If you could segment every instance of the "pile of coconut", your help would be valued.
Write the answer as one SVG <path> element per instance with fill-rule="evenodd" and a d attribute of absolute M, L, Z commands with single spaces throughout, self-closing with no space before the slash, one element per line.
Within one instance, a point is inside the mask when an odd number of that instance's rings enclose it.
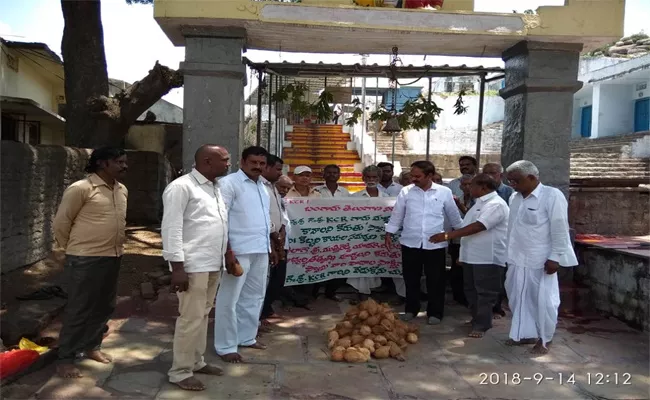
<path fill-rule="evenodd" d="M 335 328 L 329 330 L 327 336 L 329 348 L 331 352 L 330 359 L 337 362 L 345 361 L 352 363 L 358 363 L 367 362 L 371 356 L 377 359 L 383 359 L 391 357 L 400 361 L 405 361 L 404 353 L 408 345 L 418 343 L 418 329 L 416 325 L 400 321 L 387 303 L 379 304 L 372 298 L 348 309 L 342 321 L 337 324 Z"/>

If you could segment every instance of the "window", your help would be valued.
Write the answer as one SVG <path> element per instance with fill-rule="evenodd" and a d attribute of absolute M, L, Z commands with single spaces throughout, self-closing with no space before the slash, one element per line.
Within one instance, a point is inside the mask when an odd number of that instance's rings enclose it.
<path fill-rule="evenodd" d="M 26 120 L 26 116 L 23 114 L 2 114 L 2 140 L 9 140 L 21 142 L 33 145 L 40 144 L 40 121 L 30 121 Z"/>

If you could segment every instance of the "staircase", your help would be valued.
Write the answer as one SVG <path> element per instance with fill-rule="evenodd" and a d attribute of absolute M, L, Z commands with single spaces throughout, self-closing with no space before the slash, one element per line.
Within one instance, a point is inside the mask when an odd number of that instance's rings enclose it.
<path fill-rule="evenodd" d="M 649 135 L 650 135 L 650 132 L 641 132 L 623 135 L 609 137 L 597 138 L 592 139 L 588 138 L 575 139 L 570 141 L 570 148 L 572 153 L 620 153 L 625 146 L 630 146 L 632 143 Z"/>
<path fill-rule="evenodd" d="M 650 182 L 650 167 L 647 159 L 633 158 L 622 158 L 620 153 L 612 153 L 604 152 L 582 153 L 572 153 L 570 161 L 570 175 L 571 179 L 622 179 L 626 180 L 643 179 L 646 183 Z"/>
<path fill-rule="evenodd" d="M 313 170 L 313 185 L 325 184 L 322 178 L 324 167 L 329 164 L 338 165 L 341 169 L 340 185 L 347 188 L 351 192 L 362 190 L 365 186 L 362 180 L 362 174 L 354 171 L 354 164 L 361 162 L 357 152 L 353 150 L 347 150 L 347 144 L 350 140 L 349 134 L 342 132 L 342 125 L 293 125 L 293 132 L 286 133 L 286 140 L 291 142 L 291 147 L 283 147 L 283 159 L 290 169 L 289 176 L 292 177 L 294 168 L 301 165 L 308 165 Z"/>

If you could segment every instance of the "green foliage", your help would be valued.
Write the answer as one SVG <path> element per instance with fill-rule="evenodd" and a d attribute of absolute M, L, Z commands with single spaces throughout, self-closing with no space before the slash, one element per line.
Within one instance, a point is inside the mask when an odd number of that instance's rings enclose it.
<path fill-rule="evenodd" d="M 454 114 L 456 115 L 460 115 L 466 113 L 468 109 L 468 106 L 464 106 L 464 102 L 463 97 L 466 94 L 465 91 L 460 91 L 456 102 L 454 105 L 455 111 L 454 109 Z"/>
<path fill-rule="evenodd" d="M 420 94 L 417 98 L 407 100 L 402 107 L 397 113 L 396 117 L 402 130 L 418 130 L 423 129 L 433 124 L 438 120 L 439 116 L 443 109 L 437 106 L 436 102 Z M 370 115 L 370 121 L 386 121 L 393 115 L 383 105 Z"/>
<path fill-rule="evenodd" d="M 293 83 L 280 87 L 271 97 L 272 102 L 284 103 L 288 103 L 292 112 L 297 114 L 301 117 L 306 117 L 310 115 L 311 111 L 311 105 L 303 99 L 308 89 L 306 85 L 302 83 Z"/>
<path fill-rule="evenodd" d="M 311 106 L 312 112 L 316 115 L 318 123 L 324 123 L 330 120 L 333 116 L 333 112 L 329 104 L 333 102 L 333 97 L 332 93 L 323 90 L 319 96 L 318 101 Z"/>
<path fill-rule="evenodd" d="M 361 103 L 359 99 L 355 98 L 352 103 L 355 107 L 354 112 L 353 110 L 352 116 L 346 119 L 346 126 L 348 126 L 352 127 L 358 123 L 363 114 L 363 111 L 361 107 L 360 108 Z"/>

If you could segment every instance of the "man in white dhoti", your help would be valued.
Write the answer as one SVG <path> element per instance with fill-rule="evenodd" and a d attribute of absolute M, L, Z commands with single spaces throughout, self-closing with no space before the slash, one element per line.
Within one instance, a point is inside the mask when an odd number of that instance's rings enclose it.
<path fill-rule="evenodd" d="M 568 204 L 561 190 L 540 184 L 538 168 L 530 161 L 522 160 L 514 163 L 507 168 L 507 177 L 516 193 L 511 196 L 508 232 L 508 271 L 506 276 L 505 287 L 512 313 L 512 319 L 508 345 L 535 344 L 531 352 L 538 354 L 546 354 L 556 329 L 560 299 L 557 272 L 560 266 L 571 267 L 578 264 L 570 239 L 568 219 Z"/>
<path fill-rule="evenodd" d="M 228 211 L 228 249 L 225 257 L 227 273 L 222 276 L 222 280 L 216 296 L 214 342 L 216 352 L 226 362 L 237 363 L 243 361 L 238 352 L 238 346 L 263 350 L 267 347 L 256 340 L 261 309 L 264 299 L 267 280 L 270 254 L 272 258 L 277 258 L 276 254 L 270 244 L 271 225 L 270 214 L 270 197 L 260 176 L 266 166 L 268 154 L 264 148 L 253 146 L 243 150 L 240 170 L 223 178 L 219 182 L 224 202 Z M 233 275 L 238 263 L 243 273 L 239 276 Z"/>
<path fill-rule="evenodd" d="M 352 197 L 362 198 L 375 197 L 389 197 L 387 194 L 379 190 L 378 186 L 381 179 L 382 171 L 376 166 L 372 165 L 364 168 L 362 172 L 362 178 L 367 188 L 353 194 Z M 380 277 L 369 277 L 365 278 L 348 278 L 347 283 L 356 289 L 359 294 L 359 301 L 366 300 L 370 295 L 373 288 L 381 287 L 382 282 Z M 406 294 L 404 279 L 396 276 L 393 280 L 397 294 L 402 298 L 405 298 Z"/>

